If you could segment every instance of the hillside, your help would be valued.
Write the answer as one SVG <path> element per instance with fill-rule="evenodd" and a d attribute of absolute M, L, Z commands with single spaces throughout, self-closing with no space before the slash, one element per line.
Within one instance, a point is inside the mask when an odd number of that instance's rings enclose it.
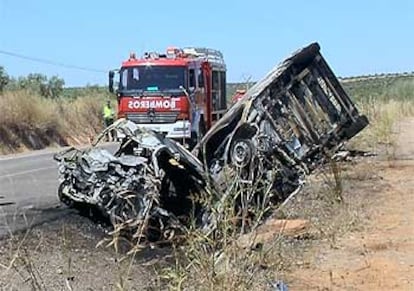
<path fill-rule="evenodd" d="M 414 74 L 389 74 L 391 75 L 366 76 L 343 79 L 341 81 L 345 89 L 355 100 L 360 101 L 367 99 L 388 100 L 392 99 L 397 100 L 414 100 Z"/>
<path fill-rule="evenodd" d="M 55 144 L 62 145 L 85 142 L 93 134 L 100 131 L 102 127 L 100 109 L 105 99 L 113 97 L 104 86 L 88 86 L 73 88 L 64 88 L 56 99 L 49 99 L 41 95 L 42 91 L 32 89 L 6 90 L 1 94 L 0 102 L 3 112 L 0 118 L 0 154 L 43 148 Z M 345 89 L 354 100 L 364 109 L 364 104 L 384 103 L 391 100 L 404 101 L 414 101 L 414 74 L 396 74 L 342 78 L 341 81 Z M 251 87 L 254 83 L 247 84 L 243 83 L 227 83 L 227 96 L 229 101 L 236 90 Z"/>
<path fill-rule="evenodd" d="M 377 99 L 386 101 L 391 99 L 398 100 L 414 100 L 414 73 L 403 73 L 399 74 L 387 74 L 371 75 L 340 78 L 340 80 L 344 88 L 353 99 L 357 101 L 361 101 L 369 99 Z M 254 84 L 253 82 L 249 84 L 235 82 L 235 83 L 227 83 L 227 91 L 228 101 L 237 89 L 244 89 Z"/>
<path fill-rule="evenodd" d="M 401 73 L 397 74 L 385 74 L 369 75 L 339 78 L 345 89 L 349 93 L 351 97 L 358 101 L 369 98 L 378 98 L 382 100 L 396 99 L 403 100 L 409 100 L 414 97 L 414 73 Z M 102 86 L 92 85 L 94 86 L 78 87 L 67 87 L 63 89 L 62 97 L 72 99 L 82 96 L 93 94 L 108 98 L 110 95 L 106 86 Z M 227 84 L 226 91 L 227 98 L 229 101 L 238 89 L 247 89 L 255 84 L 255 82 L 243 83 L 245 82 L 229 82 Z"/>

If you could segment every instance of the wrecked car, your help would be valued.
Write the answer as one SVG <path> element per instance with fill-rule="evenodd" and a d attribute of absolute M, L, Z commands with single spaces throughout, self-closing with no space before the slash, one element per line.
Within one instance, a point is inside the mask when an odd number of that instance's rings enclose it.
<path fill-rule="evenodd" d="M 200 159 L 216 181 L 225 180 L 223 187 L 224 195 L 237 196 L 229 198 L 235 200 L 236 214 L 244 220 L 251 221 L 253 215 L 256 225 L 277 205 L 284 202 L 300 190 L 304 176 L 310 173 L 330 156 L 346 141 L 354 136 L 369 124 L 365 115 L 360 115 L 356 107 L 344 90 L 320 52 L 320 44 L 314 43 L 296 52 L 273 69 L 259 82 L 249 89 L 244 95 L 206 134 L 200 142 L 193 150 L 193 154 Z"/>
<path fill-rule="evenodd" d="M 153 240 L 163 239 L 182 227 L 189 216 L 192 209 L 199 209 L 195 202 L 196 195 L 206 195 L 206 180 L 202 164 L 178 143 L 150 130 L 145 129 L 126 119 L 120 119 L 103 131 L 97 138 L 92 147 L 85 150 L 80 150 L 72 147 L 55 155 L 55 160 L 59 161 L 60 185 L 58 191 L 59 199 L 70 207 L 82 208 L 91 207 L 118 229 L 134 231 L 135 236 L 149 237 Z M 109 148 L 99 146 L 100 141 L 106 136 L 107 132 L 115 130 L 124 136 L 122 142 L 117 145 L 116 151 L 112 153 Z M 201 216 L 195 218 L 201 219 Z"/>
<path fill-rule="evenodd" d="M 246 232 L 256 227 L 301 189 L 305 177 L 326 160 L 344 143 L 368 125 L 368 119 L 359 113 L 356 107 L 344 90 L 321 54 L 319 44 L 313 43 L 295 53 L 275 68 L 246 92 L 242 98 L 211 128 L 190 153 L 178 143 L 150 130 L 144 129 L 130 121 L 123 119 L 117 121 L 100 135 L 93 147 L 86 150 L 70 149 L 56 155 L 60 165 L 60 185 L 58 193 L 61 200 L 69 206 L 79 204 L 97 207 L 104 216 L 108 217 L 113 225 L 135 230 L 133 235 L 157 240 L 167 239 L 191 225 L 210 233 L 229 211 L 241 232 Z M 96 145 L 107 132 L 114 130 L 124 137 L 114 154 Z"/>

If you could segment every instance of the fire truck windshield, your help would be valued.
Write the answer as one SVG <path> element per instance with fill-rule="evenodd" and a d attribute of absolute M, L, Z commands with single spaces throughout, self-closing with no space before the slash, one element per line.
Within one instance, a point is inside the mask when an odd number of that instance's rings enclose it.
<path fill-rule="evenodd" d="M 186 87 L 185 72 L 185 67 L 173 66 L 137 66 L 135 67 L 125 67 L 120 70 L 120 91 L 129 92 L 129 91 L 142 92 L 149 92 L 153 91 L 160 92 L 183 92 L 180 88 L 181 86 Z"/>

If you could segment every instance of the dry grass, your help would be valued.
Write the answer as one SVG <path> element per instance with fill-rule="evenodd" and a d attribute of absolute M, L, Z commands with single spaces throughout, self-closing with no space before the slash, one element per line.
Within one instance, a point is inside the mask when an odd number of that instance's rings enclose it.
<path fill-rule="evenodd" d="M 32 94 L 27 91 L 15 91 L 13 92 L 5 92 L 0 98 L 0 105 L 2 109 L 2 113 L 0 117 L 0 122 L 2 126 L 15 127 L 39 128 L 41 129 L 59 125 L 59 118 L 58 113 L 56 110 L 56 102 L 41 97 L 41 96 Z"/>
<path fill-rule="evenodd" d="M 408 117 L 414 116 L 414 100 L 389 100 L 380 102 L 374 99 L 368 99 L 357 104 L 360 111 L 364 114 L 366 114 L 371 124 L 349 143 L 350 147 L 363 150 L 373 151 L 377 153 L 384 152 L 388 158 L 394 158 L 395 154 L 395 138 L 397 133 L 396 125 L 398 121 Z"/>
<path fill-rule="evenodd" d="M 366 177 L 366 173 L 374 167 L 365 164 L 357 169 L 346 164 L 337 164 L 336 168 L 327 166 L 319 175 L 313 176 L 304 192 L 292 199 L 284 208 L 284 216 L 288 218 L 305 218 L 312 222 L 311 230 L 300 237 L 286 237 L 277 232 L 269 233 L 269 240 L 262 244 L 253 243 L 255 237 L 250 237 L 250 241 L 242 243 L 239 239 L 239 232 L 233 228 L 234 222 L 233 212 L 230 207 L 219 223 L 217 237 L 209 238 L 196 229 L 189 230 L 184 244 L 173 245 L 168 257 L 154 264 L 155 273 L 150 272 L 149 265 L 145 267 L 149 272 L 144 282 L 139 272 L 141 263 L 137 252 L 126 258 L 122 253 L 110 252 L 112 264 L 101 260 L 103 248 L 84 247 L 86 232 L 79 231 L 73 224 L 57 226 L 53 235 L 47 232 L 41 232 L 32 239 L 17 238 L 11 242 L 9 260 L 0 263 L 4 265 L 0 274 L 13 276 L 3 287 L 13 286 L 13 282 L 37 290 L 48 290 L 60 285 L 60 290 L 74 290 L 83 283 L 80 277 L 94 276 L 95 288 L 111 288 L 115 290 L 277 290 L 272 287 L 279 279 L 290 284 L 289 272 L 298 267 L 309 267 L 314 261 L 315 257 L 310 251 L 313 246 L 327 243 L 328 247 L 336 247 L 340 237 L 348 232 L 358 230 L 367 212 L 365 206 L 367 198 L 357 192 L 361 184 L 371 188 L 376 176 Z M 341 171 L 341 189 L 342 201 L 337 200 L 336 171 Z M 135 288 L 139 277 L 141 282 L 146 284 L 145 289 Z M 109 278 L 106 272 L 93 272 L 93 268 L 104 269 L 111 274 Z M 96 243 L 97 239 L 93 234 L 91 244 Z M 46 260 L 52 263 L 44 267 Z M 82 258 L 78 253 L 81 249 Z M 49 250 L 51 245 L 56 246 Z"/>
<path fill-rule="evenodd" d="M 61 145 L 86 142 L 92 136 L 102 129 L 101 112 L 101 108 L 104 101 L 102 96 L 96 95 L 89 95 L 73 100 L 68 100 L 60 99 L 54 100 L 46 99 L 40 96 L 27 91 L 4 92 L 0 97 L 0 108 L 2 108 L 2 113 L 0 116 L 0 153 L 18 152 L 27 149 L 38 149 L 56 144 Z"/>
<path fill-rule="evenodd" d="M 157 266 L 156 271 L 159 277 L 157 289 L 180 290 L 264 290 L 270 287 L 271 282 L 276 282 L 277 273 L 285 267 L 286 262 L 283 257 L 286 247 L 284 238 L 280 236 L 275 236 L 270 245 L 253 245 L 253 237 L 248 243 L 249 247 L 240 242 L 238 232 L 231 225 L 235 218 L 224 217 L 217 230 L 216 237 L 207 237 L 195 228 L 189 232 L 185 240 L 186 244 L 173 245 L 173 259 L 169 262 Z"/>
<path fill-rule="evenodd" d="M 379 177 L 375 175 L 366 176 L 374 168 L 366 163 L 359 167 L 345 163 L 328 164 L 316 174 L 311 176 L 304 190 L 287 204 L 276 214 L 278 218 L 293 219 L 304 219 L 310 222 L 310 226 L 305 232 L 298 235 L 284 235 L 278 231 L 272 231 L 270 226 L 266 233 L 260 233 L 260 241 L 253 235 L 241 238 L 238 230 L 233 227 L 234 218 L 230 206 L 228 215 L 223 217 L 218 226 L 216 237 L 208 238 L 195 229 L 190 231 L 183 245 L 177 245 L 173 247 L 173 260 L 157 267 L 159 285 L 154 289 L 183 290 L 271 290 L 275 283 L 280 280 L 290 283 L 289 272 L 299 267 L 306 267 L 314 263 L 315 257 L 312 251 L 314 247 L 323 244 L 328 248 L 337 248 L 339 240 L 342 236 L 348 233 L 361 230 L 369 214 L 366 209 L 369 199 L 366 189 L 379 181 Z M 358 179 L 363 173 L 366 177 L 362 180 Z"/>
<path fill-rule="evenodd" d="M 373 174 L 373 167 L 366 162 L 358 168 L 340 163 L 332 163 L 310 178 L 306 189 L 284 207 L 278 216 L 285 218 L 304 218 L 311 222 L 312 228 L 306 237 L 296 238 L 288 238 L 276 233 L 268 243 L 250 248 L 243 247 L 238 244 L 238 232 L 231 228 L 233 219 L 231 210 L 221 221 L 218 231 L 219 240 L 208 238 L 195 229 L 189 232 L 184 245 L 177 245 L 173 247 L 172 261 L 156 266 L 158 277 L 154 289 L 187 290 L 263 290 L 270 289 L 272 283 L 279 279 L 285 279 L 285 274 L 294 266 L 307 264 L 312 261 L 312 254 L 309 259 L 305 254 L 309 247 L 326 242 L 332 248 L 337 247 L 338 239 L 346 233 L 360 230 L 367 217 L 366 205 L 371 202 L 367 196 L 373 183 L 380 183 L 379 178 Z M 11 128 L 24 128 L 28 130 L 45 132 L 54 130 L 67 139 L 71 136 L 88 136 L 101 128 L 99 115 L 102 101 L 98 96 L 89 96 L 71 101 L 47 101 L 38 96 L 31 95 L 26 92 L 15 92 L 1 96 L 0 105 L 4 113 L 0 118 L 0 133 Z M 383 101 L 367 100 L 358 105 L 359 110 L 367 115 L 371 125 L 350 142 L 354 148 L 385 152 L 391 158 L 395 148 L 395 124 L 400 119 L 409 116 L 414 116 L 414 101 Z M 125 286 L 131 270 L 120 267 L 119 281 L 116 282 L 118 290 L 128 290 Z M 28 274 L 36 274 L 30 261 L 21 261 Z M 29 282 L 38 282 L 37 276 Z M 135 253 L 131 260 L 131 265 L 135 260 Z M 71 267 L 68 259 L 68 273 Z"/>
<path fill-rule="evenodd" d="M 92 138 L 103 129 L 103 122 L 101 117 L 102 107 L 104 100 L 101 96 L 86 96 L 85 97 L 79 98 L 73 101 L 62 101 L 58 103 L 58 108 L 62 118 L 62 129 L 66 136 L 74 138 L 75 136 Z"/>
<path fill-rule="evenodd" d="M 349 233 L 363 230 L 370 214 L 367 208 L 372 198 L 368 197 L 373 184 L 381 185 L 381 178 L 376 174 L 372 159 L 368 159 L 359 165 L 332 161 L 309 178 L 307 186 L 303 192 L 290 202 L 276 215 L 281 218 L 294 219 L 307 219 L 312 224 L 307 234 L 299 238 L 285 237 L 278 233 L 270 234 L 271 239 L 264 244 L 254 248 L 241 247 L 238 243 L 239 238 L 237 232 L 230 231 L 232 218 L 224 218 L 218 231 L 222 234 L 220 241 L 205 238 L 196 231 L 192 231 L 186 241 L 186 246 L 174 247 L 174 260 L 166 266 L 162 266 L 158 271 L 162 288 L 173 290 L 266 290 L 271 288 L 271 283 L 281 279 L 289 281 L 288 273 L 293 268 L 311 265 L 316 257 L 311 253 L 315 246 L 323 244 L 331 248 L 337 248 L 340 238 Z M 384 154 L 390 159 L 394 158 L 395 151 L 396 125 L 399 120 L 414 115 L 414 102 L 389 100 L 380 102 L 369 100 L 358 105 L 359 110 L 368 116 L 371 125 L 350 143 L 354 148 L 374 151 Z"/>

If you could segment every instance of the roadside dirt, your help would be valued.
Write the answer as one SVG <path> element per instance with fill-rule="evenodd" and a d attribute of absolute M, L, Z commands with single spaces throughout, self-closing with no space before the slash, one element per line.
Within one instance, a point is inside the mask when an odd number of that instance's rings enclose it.
<path fill-rule="evenodd" d="M 414 118 L 400 122 L 396 148 L 396 160 L 381 161 L 375 162 L 375 171 L 383 178 L 379 186 L 372 185 L 369 202 L 367 205 L 366 210 L 370 217 L 364 226 L 364 230 L 360 232 L 352 232 L 343 236 L 333 247 L 323 243 L 314 247 L 311 253 L 313 258 L 311 263 L 305 267 L 299 268 L 289 275 L 289 290 L 414 290 L 414 132 Z"/>
<path fill-rule="evenodd" d="M 29 231 L 14 234 L 12 238 L 0 240 L 0 290 L 147 290 L 151 286 L 157 285 L 155 281 L 157 277 L 152 269 L 146 265 L 150 262 L 165 258 L 165 254 L 158 250 L 154 251 L 150 250 L 144 251 L 136 255 L 134 259 L 126 258 L 125 251 L 116 252 L 113 246 L 107 246 L 108 242 L 100 244 L 106 238 L 103 228 L 77 213 L 71 213 L 62 218 L 49 223 L 38 226 Z"/>
<path fill-rule="evenodd" d="M 414 290 L 414 129 L 414 118 L 399 124 L 397 143 L 395 149 L 397 159 L 386 157 L 362 158 L 344 164 L 347 183 L 344 193 L 346 203 L 328 204 L 318 192 L 305 192 L 319 189 L 311 188 L 300 194 L 293 200 L 291 212 L 296 223 L 292 228 L 301 234 L 300 238 L 288 239 L 281 250 L 276 249 L 277 257 L 268 256 L 269 265 L 280 259 L 285 263 L 272 277 L 283 279 L 291 290 Z M 121 260 L 122 256 L 116 253 L 113 248 L 97 247 L 97 243 L 106 237 L 102 229 L 85 217 L 72 213 L 56 221 L 38 226 L 27 233 L 16 234 L 11 238 L 0 240 L 0 290 L 123 290 L 161 290 L 154 267 L 156 262 L 164 262 L 172 257 L 168 248 L 143 252 L 133 260 Z M 264 233 L 271 239 L 281 230 L 279 225 L 266 225 Z M 302 234 L 309 221 L 313 230 L 308 234 Z M 319 181 L 324 179 L 316 175 L 313 179 Z M 311 187 L 321 187 L 316 183 Z"/>

